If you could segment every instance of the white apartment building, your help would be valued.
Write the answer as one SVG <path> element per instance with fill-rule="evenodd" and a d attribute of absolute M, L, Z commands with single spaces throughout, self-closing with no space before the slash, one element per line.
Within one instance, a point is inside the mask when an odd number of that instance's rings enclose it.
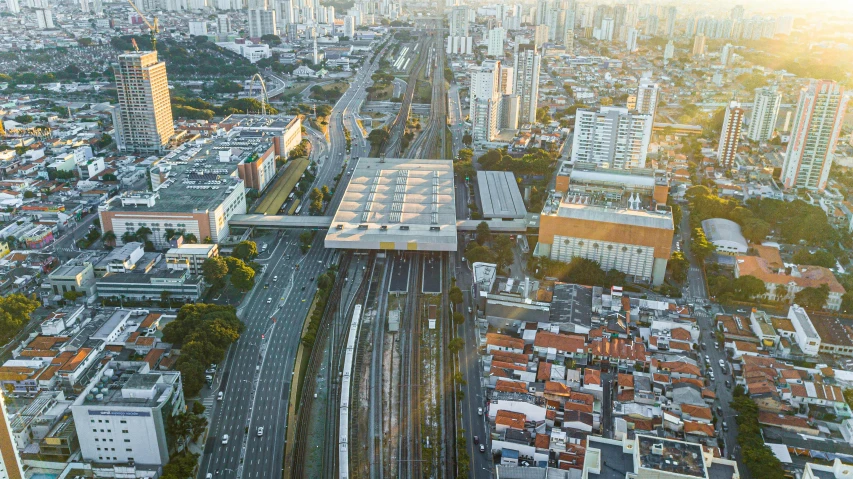
<path fill-rule="evenodd" d="M 822 80 L 811 80 L 809 84 L 801 90 L 790 138 L 783 165 L 781 179 L 785 188 L 800 188 L 824 190 L 827 182 L 837 141 L 840 135 L 847 103 L 849 99 L 845 94 L 844 87 L 834 81 Z"/>
<path fill-rule="evenodd" d="M 165 62 L 158 61 L 156 50 L 147 52 L 132 52 L 119 55 L 118 62 L 114 67 L 118 97 L 118 106 L 112 110 L 117 143 L 119 151 L 161 152 L 174 134 L 174 128 Z"/>
<path fill-rule="evenodd" d="M 776 86 L 759 88 L 756 92 L 747 132 L 747 136 L 751 141 L 758 142 L 762 142 L 769 141 L 772 137 L 775 128 L 782 99 L 781 93 L 777 91 Z"/>
<path fill-rule="evenodd" d="M 278 31 L 276 21 L 276 12 L 273 10 L 248 9 L 249 33 L 249 38 L 260 38 L 265 35 L 278 35 Z"/>
<path fill-rule="evenodd" d="M 633 27 L 628 29 L 626 36 L 626 50 L 631 53 L 636 52 L 638 48 L 639 30 Z"/>
<path fill-rule="evenodd" d="M 643 114 L 647 114 L 654 118 L 659 101 L 660 89 L 659 85 L 647 78 L 644 78 L 640 80 L 637 93 L 636 108 L 637 112 Z"/>
<path fill-rule="evenodd" d="M 468 6 L 458 5 L 453 7 L 450 13 L 449 36 L 453 37 L 457 36 L 466 37 L 470 36 L 470 21 L 471 11 Z"/>
<path fill-rule="evenodd" d="M 572 150 L 572 162 L 588 162 L 604 167 L 621 169 L 639 167 L 644 168 L 653 124 L 652 115 L 633 113 L 623 107 L 602 107 L 598 109 L 577 109 Z"/>
<path fill-rule="evenodd" d="M 732 100 L 726 108 L 717 151 L 718 157 L 718 163 L 721 167 L 729 169 L 734 166 L 734 160 L 737 153 L 744 113 L 739 102 Z"/>
<path fill-rule="evenodd" d="M 470 76 L 471 80 L 470 87 L 470 114 L 472 126 L 472 137 L 477 143 L 492 141 L 497 136 L 499 123 L 501 96 L 501 61 L 485 60 L 482 65 L 473 69 Z"/>
<path fill-rule="evenodd" d="M 502 57 L 504 54 L 504 44 L 506 36 L 505 30 L 500 27 L 489 30 L 488 37 L 487 53 L 489 56 Z"/>
<path fill-rule="evenodd" d="M 517 45 L 515 50 L 513 71 L 515 76 L 513 92 L 520 97 L 519 118 L 519 123 L 528 123 L 532 124 L 536 122 L 536 111 L 538 107 L 538 94 L 541 56 L 532 44 Z"/>
<path fill-rule="evenodd" d="M 189 28 L 189 34 L 192 36 L 205 36 L 208 34 L 207 25 L 207 21 L 190 21 L 188 26 Z"/>

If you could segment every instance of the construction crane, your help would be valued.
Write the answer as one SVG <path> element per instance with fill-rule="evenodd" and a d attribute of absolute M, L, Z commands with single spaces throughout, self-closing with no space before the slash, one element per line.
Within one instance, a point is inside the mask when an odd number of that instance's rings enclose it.
<path fill-rule="evenodd" d="M 153 17 L 153 24 L 147 20 L 145 16 L 141 10 L 134 4 L 132 0 L 127 0 L 133 9 L 137 12 L 144 22 L 149 29 L 149 33 L 150 39 L 152 46 L 152 50 L 156 51 L 156 34 L 159 33 L 159 27 L 158 20 L 156 16 Z"/>

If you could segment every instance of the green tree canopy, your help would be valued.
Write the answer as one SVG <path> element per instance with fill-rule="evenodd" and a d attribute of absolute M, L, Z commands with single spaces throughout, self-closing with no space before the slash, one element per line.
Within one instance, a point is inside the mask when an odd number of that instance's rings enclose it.
<path fill-rule="evenodd" d="M 202 265 L 202 274 L 206 282 L 212 285 L 220 285 L 228 273 L 228 266 L 226 262 L 222 257 L 216 256 L 205 259 Z"/>
<path fill-rule="evenodd" d="M 824 283 L 817 287 L 806 287 L 794 295 L 794 302 L 804 308 L 811 310 L 819 310 L 823 308 L 827 301 L 830 291 L 829 286 Z"/>
<path fill-rule="evenodd" d="M 489 225 L 484 221 L 478 224 L 476 228 L 475 237 L 476 242 L 481 245 L 491 242 L 492 238 L 491 231 Z"/>
<path fill-rule="evenodd" d="M 30 316 L 41 304 L 33 297 L 28 297 L 18 293 L 14 293 L 0 297 L 0 337 L 7 340 L 19 332 L 23 326 L 29 322 Z"/>
<path fill-rule="evenodd" d="M 236 245 L 232 251 L 232 256 L 239 259 L 243 261 L 248 261 L 253 259 L 258 256 L 257 244 L 253 241 L 245 240 L 240 242 Z"/>

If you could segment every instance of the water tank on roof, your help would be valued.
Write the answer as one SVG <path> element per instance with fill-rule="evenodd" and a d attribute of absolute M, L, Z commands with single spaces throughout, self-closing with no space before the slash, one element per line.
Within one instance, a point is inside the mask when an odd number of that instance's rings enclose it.
<path fill-rule="evenodd" d="M 89 394 L 86 396 L 86 400 L 89 401 L 90 401 L 94 400 L 94 396 L 93 394 Z"/>
<path fill-rule="evenodd" d="M 96 400 L 100 402 L 101 401 L 103 400 L 103 394 L 97 394 L 95 398 L 96 398 Z"/>
<path fill-rule="evenodd" d="M 104 376 L 105 378 L 109 378 L 113 377 L 114 373 L 114 370 L 110 368 L 111 369 L 106 369 L 104 372 Z"/>

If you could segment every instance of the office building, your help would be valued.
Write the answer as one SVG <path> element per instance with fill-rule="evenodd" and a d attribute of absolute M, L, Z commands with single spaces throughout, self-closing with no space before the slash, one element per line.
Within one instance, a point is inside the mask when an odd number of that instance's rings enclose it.
<path fill-rule="evenodd" d="M 501 27 L 490 29 L 488 35 L 487 53 L 489 56 L 500 57 L 504 56 L 504 44 L 506 36 L 505 30 Z"/>
<path fill-rule="evenodd" d="M 705 49 L 705 37 L 703 34 L 699 34 L 694 37 L 694 41 L 693 45 L 692 54 L 693 57 L 700 57 L 704 55 Z"/>
<path fill-rule="evenodd" d="M 804 188 L 821 190 L 825 189 L 837 141 L 840 134 L 848 99 L 844 91 L 844 87 L 834 81 L 822 80 L 813 80 L 801 90 L 783 167 L 781 179 L 785 188 Z"/>
<path fill-rule="evenodd" d="M 7 415 L 5 395 L 6 391 L 5 388 L 0 394 L 0 412 L 3 416 L 0 419 L 0 478 L 7 479 L 25 479 L 22 464 L 14 435 Z"/>
<path fill-rule="evenodd" d="M 286 30 L 290 24 L 296 23 L 296 21 L 293 4 L 292 0 L 280 0 L 275 3 L 276 9 L 276 17 L 277 25 L 282 25 Z"/>
<path fill-rule="evenodd" d="M 174 133 L 174 128 L 165 62 L 158 61 L 156 50 L 147 52 L 130 52 L 119 55 L 118 64 L 114 65 L 118 98 L 118 106 L 113 111 L 113 118 L 116 136 L 116 142 L 120 151 L 133 151 L 145 153 L 161 152 L 166 148 Z"/>
<path fill-rule="evenodd" d="M 517 44 L 515 50 L 513 71 L 515 76 L 513 92 L 520 97 L 519 116 L 519 123 L 527 123 L 532 124 L 536 122 L 536 111 L 538 107 L 538 94 L 541 56 L 532 44 Z"/>
<path fill-rule="evenodd" d="M 756 92 L 750 117 L 749 127 L 747 131 L 747 136 L 751 141 L 758 142 L 763 142 L 768 141 L 772 138 L 777 120 L 778 114 L 782 99 L 781 93 L 777 91 L 775 86 L 759 88 Z"/>
<path fill-rule="evenodd" d="M 657 285 L 663 282 L 673 240 L 674 228 L 671 211 L 666 205 L 668 185 L 664 176 L 655 176 L 654 171 L 645 169 L 617 170 L 596 167 L 586 163 L 576 163 L 570 172 L 558 174 L 554 192 L 547 200 L 540 216 L 540 233 L 534 255 L 562 262 L 570 262 L 573 257 L 580 257 L 595 260 L 605 270 L 615 269 L 642 281 Z"/>
<path fill-rule="evenodd" d="M 625 107 L 602 107 L 598 109 L 577 109 L 572 149 L 572 162 L 587 162 L 602 167 L 619 169 L 632 168 L 644 168 L 653 124 L 652 115 L 631 112 Z"/>
<path fill-rule="evenodd" d="M 656 109 L 659 101 L 660 89 L 659 85 L 646 78 L 642 78 L 639 83 L 636 99 L 636 105 L 635 107 L 638 113 L 650 115 L 653 120 L 656 113 Z"/>
<path fill-rule="evenodd" d="M 563 36 L 562 40 L 567 54 L 572 55 L 574 48 L 574 38 L 575 16 L 576 8 L 573 0 L 569 0 L 567 8 L 565 12 L 565 19 L 564 23 Z"/>
<path fill-rule="evenodd" d="M 169 462 L 169 454 L 166 433 L 166 423 L 169 417 L 185 410 L 180 372 L 152 372 L 146 361 L 110 361 L 96 374 L 70 407 L 75 422 L 83 461 L 101 464 L 127 464 L 161 466 Z"/>
<path fill-rule="evenodd" d="M 276 12 L 273 10 L 252 9 L 248 11 L 249 33 L 249 37 L 253 39 L 259 39 L 265 35 L 278 35 L 278 31 L 276 21 Z"/>
<path fill-rule="evenodd" d="M 165 255 L 168 270 L 187 270 L 190 274 L 197 275 L 202 275 L 202 266 L 206 260 L 219 255 L 219 247 L 215 244 L 182 244 L 175 248 L 170 248 Z"/>
<path fill-rule="evenodd" d="M 473 69 L 470 75 L 470 114 L 472 126 L 472 136 L 474 141 L 478 143 L 493 141 L 498 134 L 500 111 L 500 104 L 502 96 L 501 88 L 501 61 L 485 60 L 482 65 Z"/>
<path fill-rule="evenodd" d="M 353 39 L 355 35 L 355 27 L 356 21 L 355 17 L 347 14 L 344 18 L 343 36 Z"/>
<path fill-rule="evenodd" d="M 37 25 L 40 30 L 46 30 L 54 28 L 53 15 L 52 10 L 48 8 L 37 8 L 35 11 L 36 15 Z"/>
<path fill-rule="evenodd" d="M 467 6 L 454 6 L 450 12 L 449 37 L 466 37 L 470 36 L 470 8 Z"/>
<path fill-rule="evenodd" d="M 207 21 L 189 21 L 189 34 L 192 36 L 205 36 L 208 34 L 207 27 Z"/>
<path fill-rule="evenodd" d="M 718 159 L 718 165 L 726 169 L 731 169 L 734 165 L 734 160 L 737 153 L 744 113 L 739 102 L 732 100 L 727 107 L 724 116 L 722 128 L 717 150 Z"/>

